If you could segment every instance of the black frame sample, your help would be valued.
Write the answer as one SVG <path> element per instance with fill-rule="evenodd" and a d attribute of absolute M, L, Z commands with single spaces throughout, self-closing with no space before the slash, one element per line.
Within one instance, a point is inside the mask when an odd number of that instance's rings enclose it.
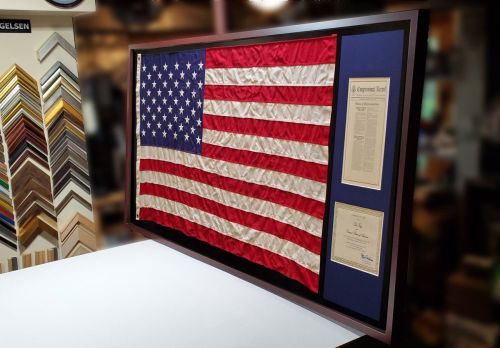
<path fill-rule="evenodd" d="M 428 12 L 419 10 L 336 20 L 246 32 L 164 41 L 129 46 L 129 65 L 127 111 L 126 203 L 125 221 L 131 229 L 264 288 L 321 314 L 360 330 L 375 338 L 388 343 L 397 338 L 398 330 L 397 325 L 401 325 L 400 315 L 403 308 L 402 302 L 406 283 L 407 249 L 408 232 L 411 227 L 411 214 L 420 110 L 427 44 Z M 391 203 L 390 226 L 386 252 L 383 256 L 387 270 L 383 278 L 382 310 L 379 321 L 325 300 L 322 296 L 324 269 L 327 248 L 326 237 L 330 222 L 326 213 L 323 229 L 323 249 L 321 254 L 320 293 L 315 294 L 300 284 L 280 274 L 171 229 L 149 222 L 135 220 L 135 174 L 136 170 L 135 111 L 135 62 L 138 53 L 165 52 L 189 49 L 227 46 L 321 36 L 337 34 L 337 61 L 335 69 L 334 96 L 332 112 L 332 124 L 335 120 L 338 102 L 337 98 L 342 36 L 349 35 L 389 31 L 403 30 L 405 39 L 399 94 L 399 120 L 394 163 Z M 332 173 L 333 150 L 335 127 L 331 132 L 330 146 L 329 173 Z M 326 211 L 330 210 L 331 177 L 327 184 Z"/>

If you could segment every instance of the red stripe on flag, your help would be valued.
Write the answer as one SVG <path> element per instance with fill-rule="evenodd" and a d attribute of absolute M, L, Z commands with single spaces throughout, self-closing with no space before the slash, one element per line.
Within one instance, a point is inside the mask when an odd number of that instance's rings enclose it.
<path fill-rule="evenodd" d="M 316 254 L 320 254 L 321 250 L 321 238 L 312 235 L 298 228 L 258 214 L 248 212 L 224 205 L 212 200 L 180 190 L 161 185 L 149 183 L 141 183 L 139 192 L 143 195 L 150 195 L 160 197 L 186 205 L 206 212 L 232 222 L 260 231 L 267 233 L 296 244 Z"/>
<path fill-rule="evenodd" d="M 333 97 L 333 86 L 324 87 L 312 86 L 250 86 L 228 85 L 205 85 L 204 92 L 205 99 L 220 100 L 245 101 L 250 102 L 279 103 L 290 104 L 313 105 L 331 106 Z"/>
<path fill-rule="evenodd" d="M 243 134 L 267 137 L 302 142 L 327 146 L 329 141 L 330 126 L 326 126 L 274 121 L 262 120 L 247 118 L 232 117 L 203 114 L 203 127 L 209 129 L 220 131 Z"/>
<path fill-rule="evenodd" d="M 313 180 L 324 183 L 327 183 L 327 173 L 328 167 L 325 165 L 272 155 L 244 150 L 240 150 L 204 143 L 202 144 L 202 155 L 206 157 L 249 166 L 280 172 Z"/>
<path fill-rule="evenodd" d="M 336 35 L 331 36 L 311 39 L 303 39 L 268 43 L 215 48 L 206 48 L 206 68 L 212 68 L 258 67 L 283 66 L 291 66 L 321 64 L 334 64 L 336 60 Z"/>
<path fill-rule="evenodd" d="M 151 220 L 164 226 L 178 230 L 187 235 L 229 252 L 253 262 L 281 273 L 286 276 L 303 284 L 314 292 L 318 292 L 319 275 L 315 273 L 291 260 L 266 250 L 224 235 L 212 230 L 177 216 L 163 212 L 150 208 L 140 208 L 139 220 Z"/>
<path fill-rule="evenodd" d="M 202 170 L 164 161 L 156 160 L 140 159 L 140 171 L 156 171 L 178 176 L 193 180 L 235 193 L 264 200 L 285 206 L 305 213 L 323 220 L 325 206 L 324 203 L 292 193 L 262 185 L 255 184 L 207 172 Z"/>

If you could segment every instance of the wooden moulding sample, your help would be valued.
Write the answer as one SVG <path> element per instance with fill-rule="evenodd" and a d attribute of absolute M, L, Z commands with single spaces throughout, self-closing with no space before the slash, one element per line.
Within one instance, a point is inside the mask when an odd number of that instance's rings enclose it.
<path fill-rule="evenodd" d="M 31 218 L 24 226 L 20 228 L 19 233 L 19 241 L 24 245 L 29 245 L 34 239 L 37 235 L 41 234 L 45 231 L 57 239 L 57 227 L 52 217 L 40 211 L 38 211 L 36 215 Z"/>
<path fill-rule="evenodd" d="M 39 235 L 46 231 L 57 238 L 57 226 L 51 189 L 51 175 L 48 160 L 48 151 L 43 122 L 40 97 L 37 81 L 19 66 L 13 65 L 0 79 L 0 109 L 6 152 L 10 174 L 10 185 L 14 210 L 18 227 L 17 240 L 21 246 L 26 247 Z"/>
<path fill-rule="evenodd" d="M 18 262 L 17 257 L 10 257 L 8 261 L 8 270 L 10 271 L 14 271 L 19 269 L 18 264 Z"/>
<path fill-rule="evenodd" d="M 59 45 L 66 51 L 76 60 L 77 56 L 76 49 L 65 39 L 58 33 L 54 32 L 39 48 L 36 52 L 37 59 L 41 62 L 48 56 L 57 45 Z"/>
<path fill-rule="evenodd" d="M 61 243 L 61 257 L 68 257 L 91 251 L 96 250 L 96 239 L 91 196 L 90 179 L 88 166 L 83 119 L 81 111 L 81 99 L 78 79 L 62 62 L 56 62 L 40 80 L 42 95 L 44 115 L 44 123 L 47 130 L 52 176 L 54 203 L 58 222 L 59 236 Z"/>
<path fill-rule="evenodd" d="M 69 257 L 79 255 L 97 249 L 97 244 L 95 235 L 93 232 L 93 223 L 80 214 L 76 214 L 72 221 L 67 226 L 65 230 L 61 233 L 62 253 L 62 257 Z"/>
<path fill-rule="evenodd" d="M 23 264 L 23 268 L 27 268 L 32 266 L 32 255 L 30 254 L 26 254 L 22 255 Z"/>
<path fill-rule="evenodd" d="M 56 260 L 58 259 L 57 248 L 47 249 L 47 262 L 57 261 Z"/>
<path fill-rule="evenodd" d="M 46 262 L 46 258 L 45 251 L 36 251 L 35 254 L 35 264 L 37 265 L 44 264 Z"/>

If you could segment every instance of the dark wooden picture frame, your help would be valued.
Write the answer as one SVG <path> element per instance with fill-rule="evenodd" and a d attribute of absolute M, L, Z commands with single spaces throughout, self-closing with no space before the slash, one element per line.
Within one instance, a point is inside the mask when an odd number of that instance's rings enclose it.
<path fill-rule="evenodd" d="M 386 343 L 393 341 L 401 330 L 397 327 L 403 323 L 402 315 L 406 282 L 408 237 L 411 226 L 413 194 L 420 113 L 427 44 L 428 11 L 418 10 L 335 20 L 244 32 L 179 39 L 132 45 L 129 48 L 129 62 L 126 134 L 126 189 L 125 222 L 129 228 L 166 245 L 246 280 L 329 318 L 336 320 Z M 246 272 L 244 267 L 239 269 L 233 264 L 240 261 L 238 257 L 230 259 L 207 253 L 188 237 L 165 238 L 158 234 L 158 229 L 171 232 L 167 228 L 138 223 L 135 219 L 135 120 L 135 71 L 134 67 L 136 54 L 140 52 L 180 48 L 185 49 L 203 46 L 233 44 L 240 42 L 263 42 L 272 40 L 312 36 L 327 33 L 351 33 L 389 30 L 395 28 L 404 28 L 406 37 L 400 96 L 400 107 L 401 121 L 396 152 L 393 190 L 392 233 L 385 257 L 389 268 L 386 276 L 384 290 L 384 305 L 385 313 L 381 323 L 373 323 L 366 319 L 340 307 L 331 306 L 306 296 L 287 284 L 278 282 L 272 283 L 261 277 Z M 332 114 L 336 113 L 335 106 Z M 329 200 L 327 196 L 327 210 Z"/>

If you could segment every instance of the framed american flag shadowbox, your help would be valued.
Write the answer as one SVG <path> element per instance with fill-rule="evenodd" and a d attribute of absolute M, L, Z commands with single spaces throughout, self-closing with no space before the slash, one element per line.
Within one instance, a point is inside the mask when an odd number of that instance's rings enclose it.
<path fill-rule="evenodd" d="M 425 63 L 428 16 L 427 11 L 408 11 L 245 32 L 130 45 L 127 122 L 127 166 L 126 223 L 133 229 L 188 254 L 254 283 L 323 315 L 339 321 L 387 343 L 397 338 L 406 279 L 407 235 L 411 225 L 411 213 L 420 107 Z"/>

